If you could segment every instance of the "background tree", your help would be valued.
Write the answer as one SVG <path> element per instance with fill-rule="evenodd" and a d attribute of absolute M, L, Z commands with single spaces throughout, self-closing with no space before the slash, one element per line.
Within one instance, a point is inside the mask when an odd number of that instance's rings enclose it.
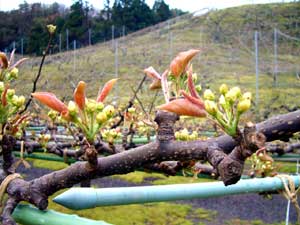
<path fill-rule="evenodd" d="M 156 0 L 153 6 L 153 11 L 155 19 L 155 22 L 159 22 L 164 21 L 168 19 L 172 16 L 169 6 L 163 1 L 165 0 Z"/>

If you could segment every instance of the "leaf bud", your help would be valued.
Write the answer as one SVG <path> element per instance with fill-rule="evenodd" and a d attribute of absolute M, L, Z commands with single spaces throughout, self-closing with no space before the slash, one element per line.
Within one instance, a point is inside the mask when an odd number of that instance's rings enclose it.
<path fill-rule="evenodd" d="M 47 26 L 48 31 L 50 34 L 54 34 L 56 30 L 56 26 L 55 26 L 51 24 L 50 24 L 48 25 Z"/>
<path fill-rule="evenodd" d="M 230 89 L 225 95 L 225 97 L 226 101 L 230 103 L 231 104 L 232 104 L 236 101 L 239 96 L 240 98 L 241 92 L 241 91 L 239 87 L 234 87 Z"/>
<path fill-rule="evenodd" d="M 56 111 L 52 110 L 51 109 L 48 113 L 48 117 L 49 115 L 50 119 L 55 120 L 57 118 L 58 114 Z"/>
<path fill-rule="evenodd" d="M 101 102 L 97 102 L 96 105 L 96 110 L 97 112 L 101 112 L 103 110 L 104 106 L 105 105 Z"/>
<path fill-rule="evenodd" d="M 219 88 L 219 92 L 223 95 L 225 95 L 228 91 L 228 86 L 226 84 L 222 84 Z"/>
<path fill-rule="evenodd" d="M 200 84 L 198 85 L 196 85 L 195 88 L 198 93 L 201 92 L 202 88 Z"/>
<path fill-rule="evenodd" d="M 219 98 L 219 104 L 224 108 L 226 105 L 226 101 L 224 95 L 221 95 Z"/>
<path fill-rule="evenodd" d="M 114 107 L 111 105 L 107 105 L 103 110 L 104 113 L 106 113 L 106 116 L 109 118 L 113 116 L 115 111 Z"/>
<path fill-rule="evenodd" d="M 251 101 L 252 97 L 252 93 L 250 92 L 245 92 L 242 96 L 243 101 L 244 100 L 247 99 Z"/>
<path fill-rule="evenodd" d="M 90 100 L 89 100 L 86 105 L 86 110 L 88 113 L 92 113 L 96 111 L 97 110 L 97 106 L 96 101 Z"/>
<path fill-rule="evenodd" d="M 211 115 L 214 116 L 216 115 L 218 110 L 217 106 L 215 102 L 210 100 L 205 100 L 205 103 L 204 101 L 206 111 Z"/>
<path fill-rule="evenodd" d="M 129 109 L 128 107 L 128 112 L 131 113 L 135 113 L 136 109 L 134 107 L 130 107 Z"/>
<path fill-rule="evenodd" d="M 69 101 L 68 105 L 68 109 L 69 113 L 71 116 L 75 116 L 76 115 L 78 111 L 76 105 L 74 101 Z"/>
<path fill-rule="evenodd" d="M 15 94 L 15 89 L 8 89 L 7 92 L 7 96 L 8 98 L 12 98 Z"/>
<path fill-rule="evenodd" d="M 16 67 L 12 69 L 9 73 L 8 78 L 10 80 L 19 78 L 18 77 L 18 73 L 19 71 Z"/>
<path fill-rule="evenodd" d="M 17 106 L 20 107 L 24 105 L 25 101 L 25 98 L 22 94 L 20 97 L 19 95 L 17 102 Z"/>
<path fill-rule="evenodd" d="M 210 89 L 206 89 L 204 93 L 204 99 L 213 101 L 215 99 L 215 95 L 213 93 Z"/>
<path fill-rule="evenodd" d="M 18 96 L 14 95 L 11 97 L 10 96 L 10 100 L 13 105 L 18 106 Z"/>
<path fill-rule="evenodd" d="M 242 114 L 243 113 L 247 111 L 247 109 L 248 111 L 251 105 L 251 101 L 249 99 L 245 99 L 241 101 L 240 101 L 237 106 L 237 109 L 238 113 Z"/>
<path fill-rule="evenodd" d="M 96 121 L 98 124 L 102 124 L 106 122 L 108 118 L 107 117 L 106 113 L 102 112 L 101 112 L 99 113 L 98 113 L 96 117 Z"/>

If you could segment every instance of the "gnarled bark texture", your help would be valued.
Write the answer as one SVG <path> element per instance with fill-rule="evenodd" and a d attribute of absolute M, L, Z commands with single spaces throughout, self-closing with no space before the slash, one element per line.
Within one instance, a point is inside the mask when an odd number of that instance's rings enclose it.
<path fill-rule="evenodd" d="M 91 158 L 88 162 L 78 162 L 65 169 L 53 172 L 30 181 L 25 181 L 19 178 L 12 180 L 7 187 L 6 191 L 9 197 L 2 215 L 2 224 L 7 225 L 15 224 L 11 216 L 12 211 L 19 201 L 25 201 L 30 202 L 42 210 L 47 208 L 48 204 L 48 197 L 57 191 L 64 188 L 70 187 L 85 180 L 117 174 L 124 174 L 132 171 L 145 165 L 160 163 L 164 161 L 172 161 L 199 160 L 204 159 L 209 161 L 226 185 L 232 184 L 238 181 L 242 173 L 245 159 L 258 149 L 264 146 L 265 141 L 269 141 L 288 138 L 295 132 L 300 131 L 300 111 L 297 111 L 272 118 L 255 126 L 254 124 L 248 124 L 240 135 L 240 137 L 235 140 L 226 135 L 204 141 L 175 141 L 173 127 L 175 122 L 179 119 L 177 115 L 168 112 L 158 111 L 155 121 L 158 123 L 157 137 L 156 141 L 130 150 L 121 152 L 110 156 L 98 158 L 96 161 Z M 12 173 L 11 168 L 13 158 L 11 153 L 15 144 L 14 138 L 8 136 L 4 136 L 2 141 L 3 155 L 5 163 L 3 169 L 0 173 L 0 182 L 2 182 L 8 174 Z M 91 170 L 91 162 L 93 166 Z"/>

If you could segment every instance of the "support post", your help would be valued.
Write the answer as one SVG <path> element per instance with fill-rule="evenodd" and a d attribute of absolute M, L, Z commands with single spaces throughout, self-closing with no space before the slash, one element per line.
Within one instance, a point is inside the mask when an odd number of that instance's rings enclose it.
<path fill-rule="evenodd" d="M 115 78 L 118 78 L 119 62 L 118 53 L 118 40 L 116 40 L 115 43 L 115 48 L 114 46 L 115 50 Z M 118 97 L 118 93 L 116 93 L 116 99 L 118 99 L 119 95 Z"/>
<path fill-rule="evenodd" d="M 91 38 L 91 28 L 88 29 L 89 41 L 89 45 L 90 47 L 92 43 Z"/>
<path fill-rule="evenodd" d="M 59 52 L 61 52 L 62 48 L 62 36 L 60 32 L 59 37 Z"/>
<path fill-rule="evenodd" d="M 113 24 L 111 28 L 112 30 L 112 48 L 113 50 L 115 46 L 114 43 L 115 31 L 115 27 Z"/>
<path fill-rule="evenodd" d="M 70 30 L 66 29 L 66 46 L 67 52 L 69 49 L 69 31 Z"/>
<path fill-rule="evenodd" d="M 73 43 L 73 74 L 75 74 L 76 68 L 76 40 L 74 40 Z"/>
<path fill-rule="evenodd" d="M 278 77 L 278 35 L 277 28 L 275 28 L 274 31 L 274 67 L 273 78 L 274 86 L 277 87 Z"/>
<path fill-rule="evenodd" d="M 259 35 L 258 31 L 255 31 L 254 39 L 255 45 L 255 64 L 256 80 L 256 97 L 255 101 L 256 107 L 258 110 L 259 104 L 259 52 L 258 39 Z"/>
<path fill-rule="evenodd" d="M 21 54 L 23 57 L 24 53 L 24 40 L 25 39 L 21 38 Z"/>

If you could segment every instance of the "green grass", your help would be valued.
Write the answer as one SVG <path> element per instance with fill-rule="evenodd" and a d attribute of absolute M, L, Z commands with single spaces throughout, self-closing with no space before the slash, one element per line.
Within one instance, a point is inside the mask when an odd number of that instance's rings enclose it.
<path fill-rule="evenodd" d="M 61 162 L 52 161 L 44 160 L 34 159 L 26 158 L 26 161 L 31 162 L 32 162 L 33 167 L 39 168 L 43 168 L 53 170 L 60 170 L 65 168 L 68 167 L 68 164 Z"/>
<path fill-rule="evenodd" d="M 208 16 L 198 17 L 187 17 L 170 26 L 173 42 L 170 46 L 167 24 L 159 29 L 137 35 L 131 35 L 119 40 L 118 69 L 118 75 L 120 79 L 107 101 L 117 100 L 118 104 L 128 102 L 132 94 L 130 87 L 136 87 L 143 76 L 143 69 L 151 65 L 161 74 L 169 65 L 171 59 L 180 51 L 195 48 L 202 48 L 202 52 L 193 61 L 194 71 L 198 73 L 200 82 L 204 87 L 208 86 L 216 90 L 224 82 L 231 86 L 238 85 L 245 90 L 250 91 L 255 95 L 255 64 L 253 54 L 253 38 L 255 15 L 264 26 L 261 30 L 263 34 L 263 43 L 260 43 L 260 62 L 259 97 L 259 104 L 257 108 L 261 117 L 271 110 L 273 114 L 284 112 L 284 110 L 273 110 L 281 105 L 300 106 L 299 98 L 295 97 L 300 94 L 300 81 L 296 78 L 295 73 L 299 68 L 296 63 L 300 61 L 300 46 L 293 47 L 287 42 L 278 42 L 278 59 L 280 71 L 277 89 L 273 87 L 273 58 L 272 27 L 279 27 L 282 31 L 292 35 L 299 31 L 285 25 L 289 22 L 293 23 L 293 19 L 299 18 L 294 15 L 299 7 L 300 3 L 290 3 L 286 4 L 274 4 L 238 7 L 211 12 Z M 96 97 L 99 88 L 106 81 L 116 76 L 114 63 L 115 59 L 114 52 L 111 48 L 111 43 L 101 43 L 93 46 L 77 50 L 75 54 L 75 62 L 73 52 L 69 52 L 48 56 L 38 86 L 38 90 L 55 92 L 60 98 L 64 97 L 68 100 L 72 98 L 73 85 L 82 79 L 87 82 L 87 97 Z M 32 86 L 32 81 L 38 70 L 39 58 L 33 58 L 20 71 L 20 80 L 15 83 L 22 94 L 29 96 Z M 147 107 L 154 94 L 145 88 L 151 83 L 148 79 L 142 92 L 138 96 Z M 213 21 L 221 18 L 221 36 L 227 39 L 216 41 L 213 37 L 216 31 Z M 164 100 L 160 94 L 155 105 L 159 104 Z M 269 16 L 271 11 L 276 14 L 275 19 Z M 272 99 L 278 95 L 278 99 L 273 103 Z M 250 28 L 244 31 L 244 27 Z"/>

